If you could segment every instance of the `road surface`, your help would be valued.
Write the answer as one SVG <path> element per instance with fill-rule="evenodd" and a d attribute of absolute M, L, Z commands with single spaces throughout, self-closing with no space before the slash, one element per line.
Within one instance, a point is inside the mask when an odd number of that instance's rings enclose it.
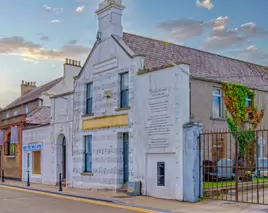
<path fill-rule="evenodd" d="M 0 213 L 60 213 L 64 213 L 68 212 L 83 213 L 87 212 L 94 213 L 102 213 L 106 212 L 113 213 L 132 213 L 138 211 L 134 211 L 102 205 L 96 205 L 91 203 L 74 200 L 67 199 L 54 197 L 43 195 L 27 192 L 4 188 L 0 188 Z"/>

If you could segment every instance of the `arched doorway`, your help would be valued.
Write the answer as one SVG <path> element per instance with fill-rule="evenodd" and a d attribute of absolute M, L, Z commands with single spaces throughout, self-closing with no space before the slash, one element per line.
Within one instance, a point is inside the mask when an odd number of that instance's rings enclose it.
<path fill-rule="evenodd" d="M 67 173 L 67 158 L 66 160 L 67 155 L 67 151 L 66 146 L 67 146 L 66 141 L 66 137 L 62 134 L 61 133 L 58 137 L 57 142 L 57 150 L 58 148 L 57 158 L 58 174 L 61 173 L 62 175 L 62 179 L 66 179 Z"/>

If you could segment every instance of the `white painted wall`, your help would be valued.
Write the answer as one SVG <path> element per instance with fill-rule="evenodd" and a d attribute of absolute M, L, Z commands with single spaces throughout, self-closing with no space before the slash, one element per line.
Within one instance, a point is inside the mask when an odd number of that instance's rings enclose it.
<path fill-rule="evenodd" d="M 87 62 L 81 75 L 75 82 L 74 107 L 74 120 L 73 165 L 74 179 L 73 186 L 83 188 L 105 188 L 114 189 L 122 187 L 122 180 L 123 176 L 122 171 L 123 167 L 122 160 L 122 149 L 123 143 L 120 137 L 122 132 L 129 132 L 130 127 L 123 127 L 100 129 L 92 131 L 82 131 L 82 120 L 111 115 L 123 114 L 128 113 L 128 110 L 118 112 L 114 111 L 119 108 L 120 88 L 120 73 L 129 72 L 130 86 L 129 90 L 130 104 L 133 96 L 132 85 L 137 72 L 141 67 L 141 58 L 131 59 L 115 41 L 112 37 L 101 42 L 92 53 L 90 58 Z M 82 176 L 85 167 L 84 158 L 84 135 L 92 135 L 93 158 L 93 176 Z M 85 114 L 86 98 L 86 84 L 93 81 L 93 110 L 94 116 L 88 117 L 81 117 Z M 106 101 L 105 93 L 108 89 L 112 92 L 112 102 Z M 130 172 L 132 171 L 130 165 Z"/>
<path fill-rule="evenodd" d="M 142 189 L 143 193 L 152 196 L 161 198 L 182 200 L 182 190 L 183 186 L 182 177 L 182 165 L 183 161 L 182 154 L 183 143 L 182 124 L 189 122 L 189 77 L 176 68 L 170 68 L 163 70 L 157 71 L 147 74 L 141 75 L 136 77 L 134 85 L 134 97 L 130 116 L 133 121 L 133 128 L 131 128 L 132 137 L 131 138 L 133 146 L 133 175 L 132 180 L 141 180 L 143 185 Z M 157 187 L 156 176 L 157 172 L 156 167 L 157 160 L 166 162 L 166 187 Z M 156 119 L 157 117 L 161 116 L 161 119 Z"/>
<path fill-rule="evenodd" d="M 51 114 L 52 118 L 51 129 L 52 130 L 51 134 L 52 140 L 51 144 L 52 144 L 50 152 L 52 152 L 53 160 L 54 164 L 52 171 L 52 175 L 55 182 L 59 180 L 59 174 L 63 171 L 61 170 L 62 162 L 62 154 L 61 150 L 62 146 L 62 137 L 65 136 L 66 140 L 66 179 L 69 186 L 71 186 L 73 177 L 72 170 L 72 146 L 73 136 L 72 138 L 73 132 L 73 95 L 68 95 L 52 99 Z"/>
<path fill-rule="evenodd" d="M 35 183 L 50 184 L 54 184 L 53 176 L 51 175 L 52 173 L 52 169 L 54 165 L 52 152 L 51 151 L 51 139 L 50 135 L 51 131 L 51 127 L 49 126 L 45 126 L 43 127 L 36 128 L 30 129 L 24 129 L 22 135 L 23 133 L 23 145 L 25 145 L 35 143 L 41 143 L 43 144 L 43 148 L 41 151 L 41 175 L 32 175 L 30 171 L 30 182 Z M 23 181 L 27 181 L 27 166 L 26 168 L 27 163 L 26 154 L 29 151 L 22 151 L 22 170 L 23 178 L 22 176 Z"/>

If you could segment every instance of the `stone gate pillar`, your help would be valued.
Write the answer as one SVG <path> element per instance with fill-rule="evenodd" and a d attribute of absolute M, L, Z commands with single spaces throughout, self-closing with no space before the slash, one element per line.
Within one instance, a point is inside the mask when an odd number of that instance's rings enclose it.
<path fill-rule="evenodd" d="M 202 131 L 203 124 L 198 122 L 190 122 L 183 125 L 183 201 L 188 202 L 198 202 L 200 194 L 203 190 L 202 172 L 200 168 L 202 161 L 202 156 L 200 150 L 202 150 L 202 141 L 201 143 L 201 147 L 199 147 L 199 137 Z"/>

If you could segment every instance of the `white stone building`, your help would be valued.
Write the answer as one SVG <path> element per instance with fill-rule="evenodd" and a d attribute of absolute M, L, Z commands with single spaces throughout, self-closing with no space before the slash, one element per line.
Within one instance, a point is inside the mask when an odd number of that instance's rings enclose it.
<path fill-rule="evenodd" d="M 122 14 L 124 7 L 121 1 L 102 1 L 97 12 L 99 23 L 98 38 L 80 73 L 75 79 L 74 97 L 73 156 L 73 186 L 83 188 L 106 188 L 116 190 L 122 188 L 129 181 L 142 181 L 142 194 L 162 198 L 182 200 L 183 184 L 182 175 L 183 171 L 182 144 L 183 139 L 182 130 L 182 124 L 189 122 L 189 76 L 176 67 L 162 67 L 159 71 L 141 75 L 140 71 L 145 69 L 146 58 L 132 51 L 126 41 L 132 38 L 130 34 L 123 33 L 122 22 Z M 189 69 L 188 65 L 183 68 Z"/>
<path fill-rule="evenodd" d="M 70 182 L 72 179 L 72 151 L 72 131 L 73 109 L 73 77 L 79 73 L 81 69 L 80 62 L 66 59 L 63 69 L 63 77 L 54 85 L 48 88 L 42 92 L 43 102 L 43 106 L 30 113 L 27 118 L 28 123 L 33 124 L 29 127 L 24 128 L 23 133 L 23 153 L 22 157 L 23 165 L 22 172 L 23 170 L 23 181 L 27 181 L 28 170 L 30 177 L 30 182 L 35 182 L 55 185 L 59 180 L 59 174 L 61 173 L 63 180 Z"/>

